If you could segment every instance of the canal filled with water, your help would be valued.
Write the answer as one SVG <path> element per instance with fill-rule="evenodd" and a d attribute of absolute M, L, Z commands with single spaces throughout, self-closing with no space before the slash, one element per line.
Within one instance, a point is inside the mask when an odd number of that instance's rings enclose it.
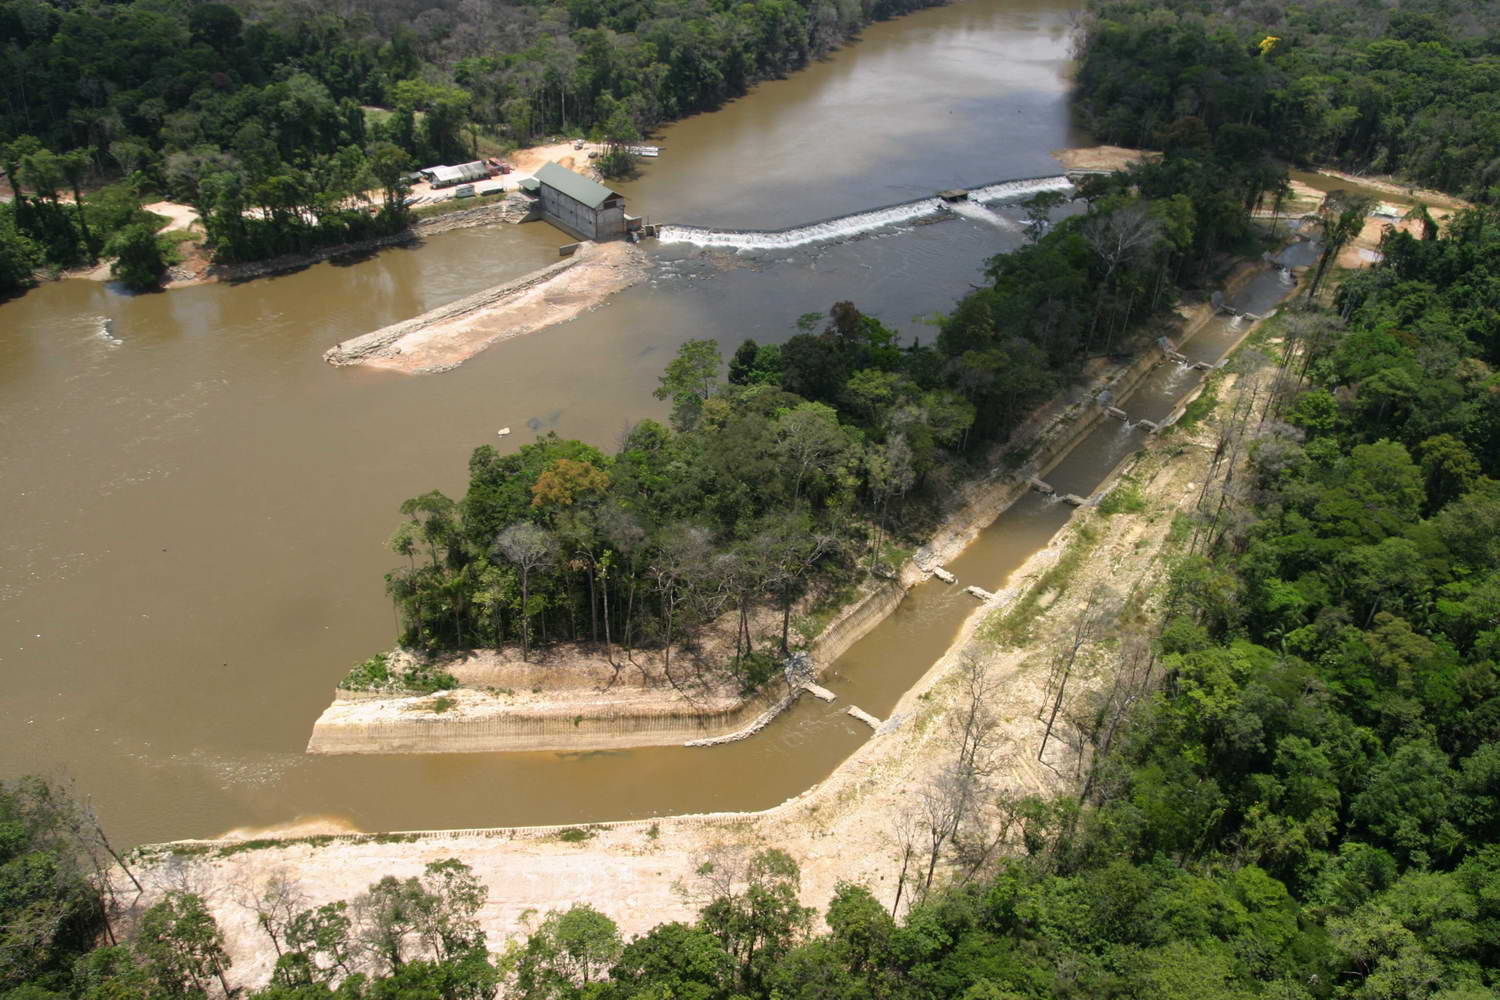
<path fill-rule="evenodd" d="M 1017 211 L 1001 203 L 935 224 L 886 227 L 857 240 L 741 253 L 664 243 L 651 279 L 576 321 L 494 347 L 448 375 L 415 378 L 322 364 L 324 348 L 554 261 L 562 235 L 542 224 L 460 231 L 357 261 L 330 262 L 271 279 L 129 297 L 99 282 L 54 282 L 0 307 L 0 473 L 8 516 L 0 526 L 0 773 L 74 778 L 121 842 L 200 836 L 324 816 L 367 830 L 573 822 L 773 805 L 820 780 L 870 734 L 841 712 L 851 701 L 881 717 L 944 650 L 974 603 L 959 591 L 927 583 L 830 671 L 837 704 L 804 701 L 756 739 L 712 749 L 659 748 L 603 753 L 312 757 L 301 753 L 312 724 L 348 666 L 390 643 L 395 628 L 381 575 L 396 563 L 385 547 L 402 500 L 434 487 L 461 493 L 468 453 L 480 443 L 512 448 L 549 429 L 612 449 L 630 423 L 665 413 L 649 392 L 678 345 L 691 338 L 786 340 L 799 315 L 847 298 L 909 336 L 931 336 L 923 317 L 947 308 L 978 280 L 984 258 L 1018 244 Z M 623 188 L 632 210 L 659 221 L 718 228 L 775 229 L 1006 178 L 1057 173 L 1050 151 L 1078 143 L 1067 112 L 1068 5 L 1022 0 L 963 0 L 869 29 L 857 45 L 724 108 L 663 130 L 663 155 Z M 994 589 L 1065 521 L 1069 508 L 1027 496 L 952 565 L 962 581 Z M 1048 477 L 1066 491 L 1088 494 L 1137 435 L 1110 420 Z M 1200 336 L 1229 337 L 1216 319 Z"/>

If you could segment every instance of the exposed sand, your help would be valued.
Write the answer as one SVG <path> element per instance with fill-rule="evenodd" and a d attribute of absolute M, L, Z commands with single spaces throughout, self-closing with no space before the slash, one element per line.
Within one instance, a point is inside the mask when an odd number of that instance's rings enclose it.
<path fill-rule="evenodd" d="M 192 231 L 196 229 L 200 234 L 203 228 L 201 220 L 196 210 L 192 206 L 166 201 L 160 201 L 143 206 L 147 211 L 167 217 L 168 221 L 159 228 L 159 232 L 174 230 Z"/>
<path fill-rule="evenodd" d="M 1071 171 L 1095 170 L 1110 171 L 1119 170 L 1144 160 L 1160 159 L 1161 153 L 1108 145 L 1054 150 L 1051 155 L 1062 163 L 1065 169 Z"/>
<path fill-rule="evenodd" d="M 502 178 L 507 181 L 531 176 L 547 162 L 555 162 L 564 167 L 598 179 L 598 175 L 592 168 L 589 158 L 590 152 L 600 152 L 600 144 L 585 142 L 582 149 L 575 149 L 573 140 L 556 143 L 517 150 L 504 160 L 513 166 L 515 172 Z"/>
<path fill-rule="evenodd" d="M 346 341 L 325 352 L 325 360 L 334 365 L 358 364 L 410 374 L 429 374 L 449 371 L 492 344 L 567 321 L 595 307 L 615 293 L 640 281 L 649 269 L 649 257 L 636 247 L 624 242 L 581 245 L 574 255 L 548 267 L 408 320 Z"/>

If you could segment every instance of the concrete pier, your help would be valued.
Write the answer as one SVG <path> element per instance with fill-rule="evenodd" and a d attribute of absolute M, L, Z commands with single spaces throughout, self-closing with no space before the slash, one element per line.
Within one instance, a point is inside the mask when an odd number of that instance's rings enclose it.
<path fill-rule="evenodd" d="M 881 725 L 881 720 L 866 712 L 856 706 L 850 706 L 847 710 L 848 715 L 865 723 L 873 729 L 878 730 Z"/>
<path fill-rule="evenodd" d="M 802 690 L 825 702 L 831 702 L 836 699 L 836 695 L 827 689 L 813 683 L 807 682 L 802 685 Z"/>

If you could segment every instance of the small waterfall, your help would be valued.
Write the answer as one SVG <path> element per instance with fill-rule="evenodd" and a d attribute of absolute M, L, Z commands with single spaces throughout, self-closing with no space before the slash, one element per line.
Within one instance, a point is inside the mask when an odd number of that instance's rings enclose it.
<path fill-rule="evenodd" d="M 1046 191 L 1056 191 L 1069 194 L 1075 189 L 1067 177 L 1059 175 L 1047 177 L 1005 181 L 969 190 L 970 201 L 990 202 L 1016 200 Z"/>
<path fill-rule="evenodd" d="M 659 238 L 662 243 L 682 242 L 704 247 L 721 247 L 745 250 L 794 248 L 817 242 L 847 239 L 885 227 L 909 222 L 939 213 L 943 203 L 935 197 L 779 231 L 729 230 L 713 230 L 690 226 L 666 225 L 661 228 Z"/>
<path fill-rule="evenodd" d="M 971 200 L 961 200 L 950 204 L 946 207 L 958 214 L 977 221 L 983 222 L 1008 231 L 1016 231 L 1019 227 L 982 204 Z"/>
<path fill-rule="evenodd" d="M 967 199 L 948 203 L 936 197 L 929 197 L 779 230 L 719 230 L 687 225 L 662 225 L 657 238 L 663 243 L 685 243 L 703 247 L 718 247 L 740 250 L 772 250 L 793 248 L 819 242 L 845 240 L 887 227 L 896 226 L 936 215 L 947 209 L 1009 229 L 1015 229 L 1015 225 L 978 203 L 1020 199 L 1042 191 L 1072 192 L 1073 186 L 1064 175 L 1018 179 L 998 182 L 970 190 Z"/>
<path fill-rule="evenodd" d="M 106 317 L 100 317 L 97 333 L 98 337 L 113 346 L 118 346 L 123 344 L 123 340 L 114 336 L 113 329 L 113 319 Z"/>

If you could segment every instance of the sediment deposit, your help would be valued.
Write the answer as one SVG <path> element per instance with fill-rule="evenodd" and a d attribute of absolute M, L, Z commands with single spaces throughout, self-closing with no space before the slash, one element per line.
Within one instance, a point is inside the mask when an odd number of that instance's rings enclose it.
<path fill-rule="evenodd" d="M 572 255 L 554 264 L 432 310 L 421 315 L 347 340 L 324 352 L 325 361 L 336 366 L 361 365 L 412 374 L 432 374 L 451 370 L 492 344 L 566 321 L 601 304 L 611 295 L 643 279 L 649 268 L 649 258 L 637 247 L 620 241 L 606 244 L 583 243 Z"/>

